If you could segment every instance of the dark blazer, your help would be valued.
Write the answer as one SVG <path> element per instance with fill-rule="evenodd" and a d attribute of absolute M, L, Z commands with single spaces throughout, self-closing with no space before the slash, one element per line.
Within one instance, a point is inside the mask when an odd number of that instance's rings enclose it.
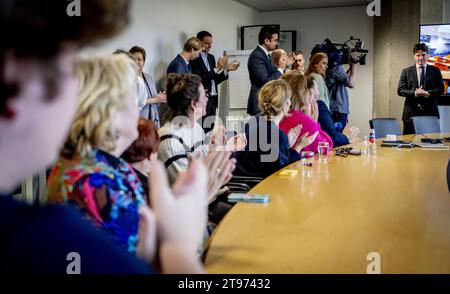
<path fill-rule="evenodd" d="M 172 61 L 169 65 L 167 69 L 167 74 L 171 73 L 186 74 L 191 74 L 192 72 L 190 65 L 186 64 L 185 60 L 178 54 Z"/>
<path fill-rule="evenodd" d="M 399 96 L 407 97 L 406 98 L 404 105 L 403 115 L 402 120 L 408 120 L 413 116 L 434 116 L 439 117 L 439 113 L 437 103 L 437 99 L 444 91 L 444 86 L 441 73 L 439 69 L 427 64 L 424 85 L 424 89 L 429 92 L 431 96 L 429 98 L 421 97 L 415 97 L 415 89 L 419 87 L 416 64 L 407 68 L 402 71 L 399 82 L 397 91 Z"/>
<path fill-rule="evenodd" d="M 269 121 L 263 116 L 258 115 L 250 118 L 245 125 L 245 134 L 248 141 L 247 145 L 243 151 L 236 152 L 234 155 L 237 161 L 236 168 L 234 172 L 235 175 L 260 177 L 264 178 L 272 174 L 282 168 L 292 163 L 301 159 L 299 153 L 289 147 L 287 135 L 276 126 L 273 122 Z M 278 133 L 278 142 L 273 141 L 273 136 Z M 273 152 L 270 158 L 263 158 L 268 156 Z M 266 123 L 266 126 L 261 125 Z"/>
<path fill-rule="evenodd" d="M 323 131 L 324 131 L 330 136 L 333 141 L 333 144 L 335 148 L 340 146 L 349 144 L 348 137 L 336 130 L 332 117 L 331 113 L 329 109 L 322 100 L 317 101 L 318 105 L 318 109 L 319 113 L 318 120 Z"/>
<path fill-rule="evenodd" d="M 212 87 L 212 81 L 215 80 L 216 87 L 222 82 L 228 78 L 223 71 L 219 74 L 215 73 L 214 69 L 216 66 L 216 61 L 213 55 L 208 53 L 207 57 L 210 68 L 209 72 L 207 68 L 203 61 L 202 57 L 200 56 L 196 59 L 191 61 L 190 64 L 192 69 L 192 73 L 199 75 L 202 79 L 202 83 L 205 89 L 207 89 L 209 93 L 211 93 Z"/>
<path fill-rule="evenodd" d="M 271 80 L 278 79 L 282 75 L 262 49 L 258 46 L 250 55 L 249 57 L 247 66 L 248 68 L 251 86 L 247 107 L 247 113 L 251 115 L 257 115 L 260 111 L 258 105 L 257 93 L 260 88 L 265 84 Z"/>

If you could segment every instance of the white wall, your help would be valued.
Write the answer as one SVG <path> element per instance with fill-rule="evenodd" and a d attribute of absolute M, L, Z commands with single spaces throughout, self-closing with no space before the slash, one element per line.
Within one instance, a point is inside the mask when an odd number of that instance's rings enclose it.
<path fill-rule="evenodd" d="M 147 50 L 147 60 L 144 70 L 152 74 L 158 83 L 166 73 L 167 66 L 176 55 L 181 52 L 184 42 L 190 37 L 196 35 L 198 31 L 206 30 L 214 35 L 212 53 L 217 57 L 223 54 L 223 50 L 234 50 L 238 48 L 239 27 L 256 23 L 258 15 L 257 11 L 234 1 L 209 0 L 134 0 L 132 12 L 132 23 L 122 35 L 100 47 L 95 49 L 94 53 L 111 53 L 119 48 L 128 50 L 134 45 L 139 45 Z M 91 54 L 93 50 L 87 50 L 85 54 Z"/>
<path fill-rule="evenodd" d="M 369 126 L 368 122 L 372 117 L 373 89 L 373 18 L 366 15 L 366 6 L 352 6 L 350 7 L 311 9 L 305 9 L 288 11 L 266 12 L 260 14 L 260 22 L 264 24 L 275 23 L 281 24 L 281 30 L 297 30 L 298 34 L 297 47 L 307 55 L 305 57 L 308 61 L 311 50 L 316 44 L 320 43 L 327 37 L 336 42 L 343 42 L 351 36 L 365 40 L 365 48 L 371 51 L 369 55 L 365 66 L 357 66 L 356 88 L 349 90 L 350 96 L 350 124 L 359 127 L 364 134 L 368 134 L 369 130 Z"/>
<path fill-rule="evenodd" d="M 367 16 L 365 6 L 344 7 L 340 8 L 306 9 L 298 10 L 261 13 L 242 4 L 229 0 L 134 0 L 132 12 L 132 23 L 122 35 L 98 48 L 94 52 L 111 53 L 117 48 L 128 49 L 134 45 L 138 45 L 145 48 L 148 56 L 144 71 L 152 73 L 160 90 L 162 86 L 161 81 L 165 75 L 168 64 L 181 50 L 186 39 L 194 35 L 199 31 L 205 29 L 212 33 L 214 37 L 212 52 L 216 57 L 223 54 L 223 50 L 234 50 L 240 47 L 239 30 L 240 26 L 265 23 L 279 23 L 284 30 L 294 29 L 298 31 L 298 47 L 306 53 L 309 59 L 309 53 L 314 45 L 321 42 L 327 37 L 337 41 L 344 41 L 351 35 L 362 38 L 366 42 L 366 46 L 369 50 L 373 50 L 373 19 Z M 350 123 L 361 128 L 364 133 L 368 133 L 368 120 L 372 117 L 373 55 L 369 54 L 367 66 L 358 67 L 358 72 L 355 89 L 350 90 Z M 92 50 L 85 52 L 91 54 Z"/>

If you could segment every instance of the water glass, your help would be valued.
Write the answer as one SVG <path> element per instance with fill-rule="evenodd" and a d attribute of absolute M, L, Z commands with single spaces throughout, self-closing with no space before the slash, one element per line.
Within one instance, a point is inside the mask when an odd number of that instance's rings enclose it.
<path fill-rule="evenodd" d="M 319 142 L 318 144 L 318 148 L 319 160 L 323 162 L 326 162 L 328 157 L 329 147 L 329 143 L 327 142 Z"/>
<path fill-rule="evenodd" d="M 367 135 L 363 137 L 363 142 L 364 146 L 363 147 L 362 154 L 367 155 L 369 154 L 369 146 L 370 144 L 369 139 L 369 135 L 368 137 Z"/>
<path fill-rule="evenodd" d="M 308 176 L 312 176 L 313 174 L 313 168 L 314 156 L 314 152 L 310 151 L 302 151 L 301 154 L 302 174 Z"/>

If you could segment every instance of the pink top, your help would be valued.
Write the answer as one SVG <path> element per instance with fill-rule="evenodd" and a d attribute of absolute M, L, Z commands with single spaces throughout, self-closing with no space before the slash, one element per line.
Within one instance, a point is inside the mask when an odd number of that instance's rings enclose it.
<path fill-rule="evenodd" d="M 333 147 L 333 142 L 330 136 L 326 132 L 322 130 L 320 124 L 316 122 L 310 117 L 303 113 L 304 112 L 294 110 L 289 113 L 289 116 L 286 116 L 280 123 L 279 127 L 287 136 L 289 130 L 301 124 L 302 127 L 299 138 L 306 132 L 309 132 L 308 137 L 318 131 L 318 135 L 313 143 L 303 149 L 303 151 L 312 151 L 316 153 L 318 152 L 318 142 L 328 142 L 331 150 Z"/>

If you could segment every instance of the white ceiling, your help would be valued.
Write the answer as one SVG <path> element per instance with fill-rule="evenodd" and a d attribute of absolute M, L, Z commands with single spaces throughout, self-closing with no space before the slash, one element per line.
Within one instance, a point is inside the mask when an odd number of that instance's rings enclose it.
<path fill-rule="evenodd" d="M 372 1 L 370 0 L 233 0 L 253 8 L 259 11 L 272 11 L 283 10 L 300 9 L 313 8 L 336 7 L 344 6 L 365 5 Z"/>

